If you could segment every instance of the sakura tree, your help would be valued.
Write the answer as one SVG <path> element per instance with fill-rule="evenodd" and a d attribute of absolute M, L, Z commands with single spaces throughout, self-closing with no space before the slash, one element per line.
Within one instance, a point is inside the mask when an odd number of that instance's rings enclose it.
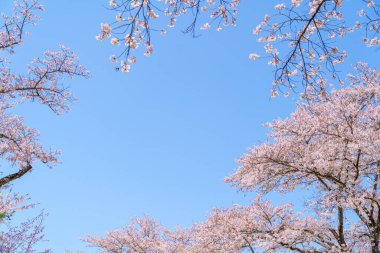
<path fill-rule="evenodd" d="M 336 79 L 340 82 L 344 81 L 338 74 L 338 65 L 344 61 L 348 54 L 343 48 L 339 48 L 337 43 L 349 34 L 355 32 L 360 33 L 366 46 L 374 47 L 379 45 L 380 5 L 373 0 L 361 0 L 356 2 L 356 7 L 359 2 L 359 9 L 349 7 L 350 2 L 342 0 L 287 0 L 275 5 L 271 15 L 265 15 L 262 22 L 253 29 L 253 33 L 258 36 L 258 42 L 264 43 L 264 51 L 262 56 L 256 53 L 249 54 L 250 59 L 255 60 L 260 58 L 268 59 L 268 63 L 275 68 L 272 96 L 277 96 L 280 91 L 284 91 L 288 96 L 288 90 L 293 90 L 299 87 L 309 88 L 324 92 L 328 79 Z M 198 31 L 213 28 L 219 31 L 225 26 L 234 26 L 237 21 L 237 12 L 240 0 L 169 0 L 165 1 L 155 0 L 109 0 L 109 9 L 115 13 L 115 20 L 101 24 L 101 32 L 96 38 L 100 40 L 109 39 L 112 45 L 119 47 L 118 53 L 110 57 L 111 62 L 118 64 L 116 70 L 120 69 L 124 72 L 129 72 L 131 65 L 137 61 L 134 51 L 141 47 L 145 48 L 144 56 L 150 56 L 153 52 L 154 33 L 167 34 L 167 29 L 161 24 L 167 24 L 169 29 L 174 27 L 177 19 L 184 15 L 191 16 L 192 23 L 184 30 L 195 35 Z M 356 19 L 351 18 L 356 15 Z"/>
<path fill-rule="evenodd" d="M 0 253 L 20 253 L 35 252 L 34 246 L 44 238 L 42 221 L 46 217 L 44 213 L 18 225 L 13 224 L 12 217 L 15 212 L 33 207 L 33 205 L 24 205 L 24 198 L 16 194 L 6 193 L 6 189 L 9 188 L 11 182 L 22 177 L 31 170 L 39 162 L 51 167 L 57 162 L 58 151 L 45 149 L 39 141 L 39 134 L 37 130 L 26 126 L 21 116 L 11 113 L 15 107 L 25 102 L 38 102 L 49 107 L 56 115 L 69 109 L 69 103 L 73 98 L 63 81 L 77 76 L 88 77 L 88 71 L 78 63 L 77 56 L 69 49 L 62 45 L 58 51 L 46 51 L 44 55 L 33 60 L 31 64 L 27 66 L 25 73 L 16 73 L 12 68 L 12 56 L 18 47 L 24 43 L 28 27 L 35 24 L 38 19 L 38 13 L 44 9 L 37 0 L 18 0 L 14 2 L 13 11 L 9 14 L 1 13 L 2 23 L 0 27 L 0 48 L 1 52 L 0 61 L 0 156 L 6 169 L 1 172 L 0 183 Z"/>
<path fill-rule="evenodd" d="M 29 253 L 38 252 L 33 248 L 39 243 L 45 239 L 43 222 L 45 217 L 45 213 L 41 213 L 41 214 L 18 225 L 13 225 L 9 223 L 5 224 L 6 228 L 5 232 L 0 233 L 0 253 L 8 253 L 10 252 L 15 253 Z M 51 253 L 51 250 L 45 250 L 43 251 L 39 251 L 39 253 Z"/>
<path fill-rule="evenodd" d="M 40 242 L 44 240 L 44 229 L 43 222 L 46 215 L 43 211 L 33 218 L 27 220 L 16 225 L 12 220 L 14 213 L 20 211 L 29 209 L 34 207 L 36 205 L 30 204 L 26 204 L 28 200 L 25 197 L 10 191 L 6 192 L 3 186 L 0 195 L 0 253 L 30 253 L 35 252 L 34 247 Z M 46 253 L 50 252 L 49 250 L 45 250 L 39 253 Z"/>
<path fill-rule="evenodd" d="M 269 136 L 271 140 L 254 147 L 239 160 L 241 166 L 225 180 L 242 191 L 252 191 L 259 195 L 249 206 L 237 206 L 226 209 L 215 209 L 205 221 L 187 229 L 179 228 L 175 231 L 170 231 L 148 218 L 133 221 L 127 228 L 110 232 L 104 238 L 90 237 L 84 240 L 91 246 L 99 248 L 100 252 L 110 253 L 151 252 L 271 252 L 321 252 L 380 253 L 380 193 L 379 189 L 380 141 L 380 71 L 369 68 L 362 62 L 355 67 L 356 73 L 348 76 L 349 85 L 326 94 L 314 93 L 314 99 L 299 102 L 295 112 L 287 119 L 278 119 L 266 125 L 272 130 Z M 262 199 L 270 192 L 288 193 L 299 189 L 313 197 L 306 200 L 303 212 L 297 212 L 291 203 L 280 206 L 274 206 Z"/>
<path fill-rule="evenodd" d="M 34 25 L 38 19 L 37 12 L 44 10 L 37 0 L 24 0 L 20 1 L 15 1 L 13 11 L 10 15 L 2 14 L 3 23 L 0 28 L 0 47 L 3 56 L 0 59 L 0 126 L 1 130 L 0 135 L 0 157 L 17 171 L 14 173 L 3 175 L 0 179 L 0 187 L 5 185 L 31 171 L 35 162 L 41 162 L 49 166 L 57 162 L 58 151 L 45 150 L 38 141 L 38 130 L 25 126 L 22 117 L 11 113 L 11 109 L 27 101 L 35 101 L 47 106 L 55 113 L 58 114 L 69 109 L 68 102 L 73 100 L 73 95 L 67 90 L 67 86 L 62 82 L 66 78 L 73 78 L 77 76 L 88 77 L 88 72 L 78 63 L 76 55 L 69 49 L 62 45 L 58 51 L 46 51 L 43 56 L 35 59 L 32 62 L 27 68 L 25 73 L 15 73 L 12 69 L 11 55 L 15 53 L 16 47 L 21 45 L 24 41 L 24 37 L 28 35 L 26 31 L 29 26 Z"/>
<path fill-rule="evenodd" d="M 91 236 L 83 240 L 89 243 L 90 246 L 99 248 L 103 252 L 113 252 L 117 253 L 132 252 L 165 252 L 169 253 L 186 252 L 186 248 L 190 245 L 190 238 L 188 233 L 179 228 L 175 231 L 171 231 L 163 227 L 149 217 L 145 217 L 141 219 L 133 219 L 130 225 L 122 229 L 109 232 L 106 238 L 99 238 Z"/>
<path fill-rule="evenodd" d="M 379 116 L 380 111 L 379 102 L 380 72 L 369 68 L 364 64 L 360 64 L 356 67 L 358 74 L 349 76 L 350 86 L 333 92 L 327 96 L 320 96 L 317 101 L 300 104 L 294 114 L 288 119 L 275 121 L 267 125 L 274 131 L 269 135 L 274 141 L 265 143 L 252 149 L 249 153 L 240 159 L 241 167 L 226 180 L 242 190 L 255 191 L 264 194 L 274 191 L 289 192 L 294 190 L 298 187 L 314 193 L 314 200 L 308 203 L 308 207 L 316 212 L 312 216 L 322 221 L 325 231 L 329 231 L 324 239 L 330 246 L 314 243 L 319 246 L 315 249 L 322 252 L 379 252 L 380 212 L 378 183 L 380 159 L 378 150 L 380 142 L 379 136 Z"/>

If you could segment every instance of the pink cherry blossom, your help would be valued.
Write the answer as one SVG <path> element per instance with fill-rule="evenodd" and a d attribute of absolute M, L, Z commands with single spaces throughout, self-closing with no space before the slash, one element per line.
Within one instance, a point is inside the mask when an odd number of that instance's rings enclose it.
<path fill-rule="evenodd" d="M 82 66 L 78 62 L 77 56 L 69 49 L 62 45 L 58 51 L 46 51 L 42 57 L 34 59 L 27 69 L 26 73 L 15 73 L 12 69 L 12 63 L 6 58 L 0 58 L 0 129 L 0 157 L 9 162 L 16 169 L 15 173 L 4 175 L 0 179 L 0 187 L 5 185 L 31 171 L 34 164 L 39 161 L 50 166 L 57 162 L 58 151 L 48 151 L 43 148 L 38 139 L 39 135 L 38 131 L 25 125 L 22 117 L 11 113 L 12 108 L 28 100 L 38 102 L 49 107 L 54 113 L 59 114 L 69 109 L 69 101 L 75 100 L 63 82 L 63 79 L 68 78 L 70 79 L 79 76 L 88 77 L 88 71 Z M 20 46 L 22 44 L 25 31 L 29 25 L 33 25 L 37 21 L 38 17 L 35 13 L 44 9 L 36 0 L 21 0 L 14 3 L 14 9 L 12 15 L 3 17 L 4 23 L 0 29 L 0 49 L 11 54 L 15 53 L 15 47 Z"/>

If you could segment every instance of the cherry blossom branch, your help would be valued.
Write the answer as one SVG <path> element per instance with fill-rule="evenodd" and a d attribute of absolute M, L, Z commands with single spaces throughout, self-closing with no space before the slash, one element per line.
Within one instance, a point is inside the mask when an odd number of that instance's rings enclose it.
<path fill-rule="evenodd" d="M 192 16 L 192 20 L 183 32 L 190 33 L 195 37 L 198 23 L 202 12 L 210 14 L 213 23 L 217 24 L 216 30 L 221 30 L 221 24 L 226 25 L 235 25 L 236 21 L 235 15 L 237 6 L 240 0 L 177 0 L 170 0 L 163 4 L 155 0 L 129 0 L 123 1 L 109 0 L 110 10 L 116 13 L 116 21 L 108 23 L 101 23 L 101 33 L 97 36 L 97 40 L 103 40 L 110 38 L 111 45 L 123 47 L 122 51 L 116 56 L 110 56 L 110 61 L 117 64 L 119 59 L 121 65 L 116 67 L 117 72 L 120 68 L 123 72 L 129 72 L 131 64 L 136 63 L 136 56 L 132 55 L 132 50 L 137 50 L 141 44 L 145 47 L 145 56 L 150 56 L 153 52 L 152 38 L 151 35 L 154 32 L 160 32 L 163 36 L 168 31 L 156 24 L 155 20 L 160 18 L 160 14 L 168 17 L 168 27 L 173 28 L 178 17 L 187 14 Z M 208 21 L 201 26 L 201 29 L 209 29 L 211 26 Z"/>
<path fill-rule="evenodd" d="M 1 187 L 16 179 L 17 179 L 25 175 L 26 173 L 31 171 L 32 167 L 31 165 L 27 165 L 21 168 L 18 172 L 11 174 L 8 175 L 4 177 L 0 178 L 0 187 Z"/>
<path fill-rule="evenodd" d="M 0 50 L 7 50 L 13 53 L 13 47 L 22 43 L 23 41 L 24 30 L 27 25 L 34 25 L 39 18 L 34 12 L 42 11 L 43 7 L 39 4 L 37 0 L 19 0 L 15 2 L 15 3 L 12 15 L 8 17 L 6 14 L 2 14 L 3 21 L 5 20 L 4 24 L 0 28 Z"/>
<path fill-rule="evenodd" d="M 367 16 L 367 21 L 357 21 L 352 25 L 345 17 L 342 6 L 347 1 L 339 0 L 312 0 L 308 1 L 292 0 L 288 7 L 286 4 L 276 4 L 275 9 L 279 12 L 275 15 L 269 16 L 265 16 L 263 22 L 256 27 L 254 33 L 261 36 L 258 41 L 267 44 L 264 46 L 266 55 L 270 58 L 269 64 L 274 66 L 275 70 L 272 95 L 275 96 L 287 89 L 297 91 L 302 86 L 307 99 L 307 93 L 311 90 L 324 94 L 329 87 L 328 80 L 335 79 L 341 84 L 343 84 L 337 66 L 344 61 L 347 56 L 347 52 L 343 49 L 339 49 L 336 45 L 338 38 L 342 38 L 355 31 L 360 31 L 363 27 L 370 27 L 373 32 L 371 43 L 374 47 L 377 43 L 376 31 L 379 25 L 376 21 L 380 10 L 380 6 L 373 1 L 367 0 L 362 1 L 364 6 L 368 11 L 361 10 L 358 14 L 359 18 Z M 257 54 L 251 54 L 250 58 L 255 60 L 261 57 Z M 368 45 L 369 39 L 365 38 L 363 41 Z M 279 53 L 284 51 L 287 52 L 281 57 Z M 364 33 L 368 36 L 368 28 Z M 287 97 L 289 92 L 284 92 Z"/>
<path fill-rule="evenodd" d="M 43 231 L 44 229 L 43 222 L 46 215 L 42 212 L 37 216 L 20 224 L 19 226 L 9 225 L 11 224 L 6 224 L 7 230 L 0 233 L 0 253 L 28 253 L 37 252 L 34 248 L 37 244 L 44 240 L 44 236 Z M 51 253 L 51 250 L 43 250 L 45 251 L 40 251 L 40 253 Z"/>

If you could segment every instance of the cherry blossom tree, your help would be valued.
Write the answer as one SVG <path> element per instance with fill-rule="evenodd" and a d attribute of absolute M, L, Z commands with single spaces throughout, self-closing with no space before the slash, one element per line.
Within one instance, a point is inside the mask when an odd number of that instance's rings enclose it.
<path fill-rule="evenodd" d="M 266 15 L 252 32 L 258 36 L 258 41 L 264 44 L 264 56 L 254 53 L 249 54 L 249 58 L 255 60 L 260 58 L 268 59 L 268 64 L 273 65 L 275 70 L 272 95 L 277 96 L 279 92 L 284 92 L 287 96 L 289 91 L 302 87 L 324 92 L 329 79 L 336 79 L 340 82 L 344 81 L 338 74 L 337 65 L 345 60 L 347 53 L 344 49 L 337 46 L 337 42 L 348 34 L 354 32 L 359 32 L 363 39 L 364 44 L 370 47 L 378 46 L 380 40 L 378 36 L 380 21 L 380 5 L 372 0 L 361 0 L 356 2 L 363 4 L 359 9 L 343 7 L 351 3 L 347 1 L 341 0 L 285 0 L 284 3 L 276 4 L 271 15 Z M 184 15 L 191 16 L 192 21 L 184 31 L 195 35 L 199 29 L 204 30 L 214 28 L 219 31 L 225 26 L 235 25 L 237 21 L 237 10 L 241 0 L 169 0 L 165 1 L 155 0 L 109 0 L 109 9 L 115 13 L 115 20 L 101 24 L 101 32 L 96 38 L 100 40 L 110 39 L 111 44 L 121 48 L 117 54 L 111 56 L 110 60 L 116 64 L 116 70 L 120 69 L 124 72 L 129 72 L 131 65 L 137 61 L 135 51 L 140 47 L 145 47 L 145 56 L 150 56 L 153 52 L 153 46 L 154 32 L 164 35 L 168 32 L 160 20 L 166 17 L 169 29 L 174 27 L 176 20 Z M 353 16 L 357 16 L 357 20 L 351 20 L 346 16 Z"/>
<path fill-rule="evenodd" d="M 168 230 L 149 218 L 136 219 L 125 229 L 109 232 L 105 238 L 89 237 L 85 239 L 89 246 L 98 247 L 101 252 L 109 253 L 144 252 L 154 253 L 175 252 L 305 252 L 337 252 L 380 253 L 380 192 L 379 188 L 380 160 L 380 71 L 369 68 L 364 62 L 355 66 L 355 73 L 347 77 L 349 84 L 339 90 L 334 90 L 327 94 L 314 93 L 314 99 L 299 102 L 296 111 L 287 119 L 279 119 L 267 124 L 272 130 L 268 137 L 272 139 L 253 148 L 239 160 L 241 166 L 225 180 L 242 191 L 252 191 L 259 195 L 249 206 L 237 206 L 225 209 L 215 209 L 205 221 L 187 229 Z M 303 211 L 297 213 L 292 203 L 275 207 L 262 198 L 267 194 L 276 191 L 284 194 L 300 189 L 314 197 L 306 201 Z"/>
<path fill-rule="evenodd" d="M 0 220 L 0 253 L 30 253 L 35 252 L 34 247 L 40 242 L 44 240 L 43 225 L 43 221 L 46 215 L 43 211 L 33 218 L 15 225 L 12 220 L 14 213 L 35 207 L 33 204 L 26 204 L 27 200 L 25 197 L 10 191 L 5 191 L 4 186 L 0 195 L 0 211 L 1 215 Z M 40 253 L 50 253 L 49 249 L 44 251 Z"/>
<path fill-rule="evenodd" d="M 22 116 L 13 114 L 12 109 L 25 102 L 38 102 L 49 107 L 55 114 L 59 114 L 69 109 L 69 102 L 74 99 L 71 93 L 67 90 L 67 86 L 63 83 L 64 79 L 70 79 L 77 76 L 88 77 L 88 71 L 78 63 L 77 56 L 69 49 L 62 45 L 58 51 L 46 51 L 43 56 L 33 60 L 24 73 L 15 73 L 12 68 L 12 57 L 17 47 L 23 44 L 28 33 L 27 28 L 35 24 L 38 19 L 38 13 L 44 9 L 37 0 L 18 0 L 14 2 L 13 11 L 9 14 L 1 13 L 2 23 L 0 29 L 0 153 L 3 163 L 8 169 L 1 172 L 0 183 L 0 253 L 30 253 L 35 252 L 35 245 L 44 239 L 43 226 L 42 224 L 45 216 L 43 212 L 33 218 L 19 224 L 14 224 L 12 219 L 15 212 L 34 207 L 34 205 L 24 204 L 25 198 L 21 196 L 6 191 L 14 180 L 23 177 L 26 173 L 31 172 L 34 165 L 39 162 L 51 167 L 58 161 L 58 151 L 46 150 L 39 141 L 39 135 L 38 130 L 25 126 Z M 44 253 L 51 252 L 47 249 Z"/>
<path fill-rule="evenodd" d="M 38 252 L 33 248 L 39 243 L 45 239 L 43 222 L 46 215 L 42 212 L 41 214 L 18 225 L 13 225 L 9 223 L 5 224 L 6 230 L 0 233 L 0 253 L 8 253 L 10 252 L 15 253 L 29 253 Z M 41 253 L 51 253 L 51 250 L 45 250 L 43 251 L 38 251 Z"/>
<path fill-rule="evenodd" d="M 4 22 L 0 29 L 0 48 L 3 55 L 0 60 L 0 156 L 13 168 L 17 169 L 15 173 L 4 175 L 0 178 L 0 187 L 6 185 L 12 181 L 23 176 L 32 170 L 34 163 L 41 162 L 51 167 L 57 160 L 58 151 L 46 151 L 38 141 L 38 131 L 32 128 L 26 127 L 21 116 L 10 113 L 11 109 L 27 101 L 37 101 L 44 105 L 48 106 L 54 113 L 58 114 L 69 109 L 68 102 L 73 100 L 72 94 L 67 90 L 67 86 L 62 83 L 65 78 L 73 78 L 77 76 L 88 77 L 88 71 L 78 63 L 76 55 L 69 49 L 62 45 L 59 51 L 46 51 L 43 56 L 35 59 L 32 62 L 27 68 L 26 73 L 14 73 L 11 66 L 10 56 L 15 53 L 15 49 L 24 42 L 24 38 L 27 34 L 26 30 L 28 26 L 34 25 L 38 18 L 37 13 L 44 9 L 36 0 L 21 0 L 14 3 L 13 12 L 9 15 L 3 13 L 2 18 Z"/>
<path fill-rule="evenodd" d="M 379 147 L 379 116 L 380 111 L 379 102 L 380 72 L 369 68 L 364 64 L 360 64 L 356 67 L 359 74 L 348 76 L 352 86 L 332 92 L 328 97 L 320 96 L 319 101 L 300 104 L 290 118 L 285 120 L 277 120 L 267 125 L 273 129 L 270 135 L 274 141 L 266 143 L 252 149 L 249 153 L 240 159 L 241 167 L 226 180 L 242 190 L 253 190 L 263 194 L 273 191 L 288 192 L 292 191 L 299 187 L 314 193 L 314 200 L 309 202 L 308 206 L 316 210 L 316 217 L 327 221 L 325 228 L 331 238 L 329 244 L 334 244 L 334 248 L 326 248 L 321 252 L 379 252 L 380 212 L 379 191 L 378 187 L 380 158 L 377 151 Z"/>
<path fill-rule="evenodd" d="M 91 236 L 83 240 L 89 243 L 93 247 L 98 247 L 104 252 L 156 252 L 165 252 L 170 253 L 185 252 L 186 247 L 190 244 L 190 239 L 188 233 L 180 228 L 173 232 L 163 227 L 149 217 L 145 217 L 141 219 L 133 219 L 130 225 L 122 229 L 109 232 L 106 238 L 99 238 Z"/>

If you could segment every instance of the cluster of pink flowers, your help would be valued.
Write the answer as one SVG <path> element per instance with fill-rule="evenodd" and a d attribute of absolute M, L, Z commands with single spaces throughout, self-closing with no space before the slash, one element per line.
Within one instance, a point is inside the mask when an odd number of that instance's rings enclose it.
<path fill-rule="evenodd" d="M 23 43 L 23 37 L 28 34 L 24 34 L 24 28 L 29 25 L 34 25 L 36 21 L 39 17 L 36 15 L 35 11 L 40 11 L 44 8 L 39 4 L 37 0 L 33 0 L 31 1 L 16 1 L 14 7 L 13 13 L 9 16 L 3 13 L 1 17 L 5 22 L 0 27 L 0 50 L 7 50 L 11 53 L 13 53 L 13 46 Z"/>
<path fill-rule="evenodd" d="M 35 247 L 38 243 L 44 240 L 44 229 L 43 222 L 46 215 L 43 213 L 18 225 L 5 224 L 7 227 L 6 232 L 0 233 L 0 253 L 6 253 L 10 252 L 15 253 L 29 253 L 36 252 Z M 48 250 L 39 251 L 39 253 L 52 253 L 52 251 L 47 249 Z"/>
<path fill-rule="evenodd" d="M 264 20 L 254 29 L 253 34 L 260 36 L 257 42 L 264 43 L 265 54 L 262 58 L 269 58 L 269 64 L 274 66 L 275 70 L 275 74 L 274 89 L 279 90 L 283 87 L 294 89 L 301 84 L 304 87 L 312 86 L 313 89 L 323 91 L 326 87 L 326 78 L 339 79 L 337 67 L 340 63 L 344 62 L 347 57 L 346 51 L 333 45 L 337 38 L 342 38 L 355 31 L 361 30 L 365 29 L 365 36 L 362 41 L 369 46 L 375 46 L 379 45 L 379 41 L 376 35 L 379 30 L 379 10 L 380 6 L 373 1 L 367 0 L 363 1 L 363 9 L 358 12 L 359 18 L 354 25 L 345 22 L 343 10 L 342 6 L 345 1 L 311 0 L 313 1 L 296 1 L 292 0 L 290 4 L 283 3 L 277 4 L 274 8 L 279 12 L 274 16 L 265 15 Z M 289 76 L 293 71 L 297 71 L 300 75 Z M 256 60 L 260 57 L 251 57 L 259 54 L 250 54 L 251 59 Z M 331 73 L 330 77 L 321 73 Z M 368 38 L 369 34 L 373 37 Z"/>
<path fill-rule="evenodd" d="M 158 0 L 129 0 L 125 1 L 111 0 L 108 5 L 116 12 L 115 21 L 108 23 L 102 23 L 100 34 L 96 36 L 96 40 L 102 40 L 109 39 L 112 45 L 124 47 L 118 56 L 112 55 L 110 59 L 112 63 L 117 64 L 115 68 L 118 71 L 129 72 L 132 63 L 136 63 L 136 58 L 133 54 L 133 50 L 137 50 L 141 46 L 145 48 L 144 56 L 150 56 L 153 52 L 153 47 L 151 38 L 152 32 L 159 31 L 161 35 L 166 35 L 167 30 L 163 28 L 156 28 L 154 20 L 161 18 L 163 16 L 168 18 L 168 27 L 173 28 L 179 16 L 190 13 L 194 16 L 194 21 L 187 27 L 186 31 L 195 34 L 198 27 L 202 30 L 207 30 L 214 26 L 217 31 L 221 30 L 223 26 L 235 25 L 237 21 L 235 17 L 240 0 L 217 1 L 211 0 L 167 0 L 164 5 Z M 208 13 L 212 21 L 205 21 L 202 25 L 198 25 L 201 13 Z"/>
<path fill-rule="evenodd" d="M 42 224 L 46 215 L 43 211 L 35 217 L 19 224 L 13 224 L 10 220 L 15 211 L 16 212 L 34 207 L 34 204 L 25 204 L 26 200 L 24 196 L 19 195 L 10 191 L 6 192 L 3 187 L 0 196 L 0 225 L 2 228 L 0 234 L 0 253 L 6 253 L 10 252 L 15 253 L 35 252 L 34 247 L 45 238 L 43 232 L 44 228 Z M 41 253 L 51 253 L 48 249 L 40 252 Z"/>

